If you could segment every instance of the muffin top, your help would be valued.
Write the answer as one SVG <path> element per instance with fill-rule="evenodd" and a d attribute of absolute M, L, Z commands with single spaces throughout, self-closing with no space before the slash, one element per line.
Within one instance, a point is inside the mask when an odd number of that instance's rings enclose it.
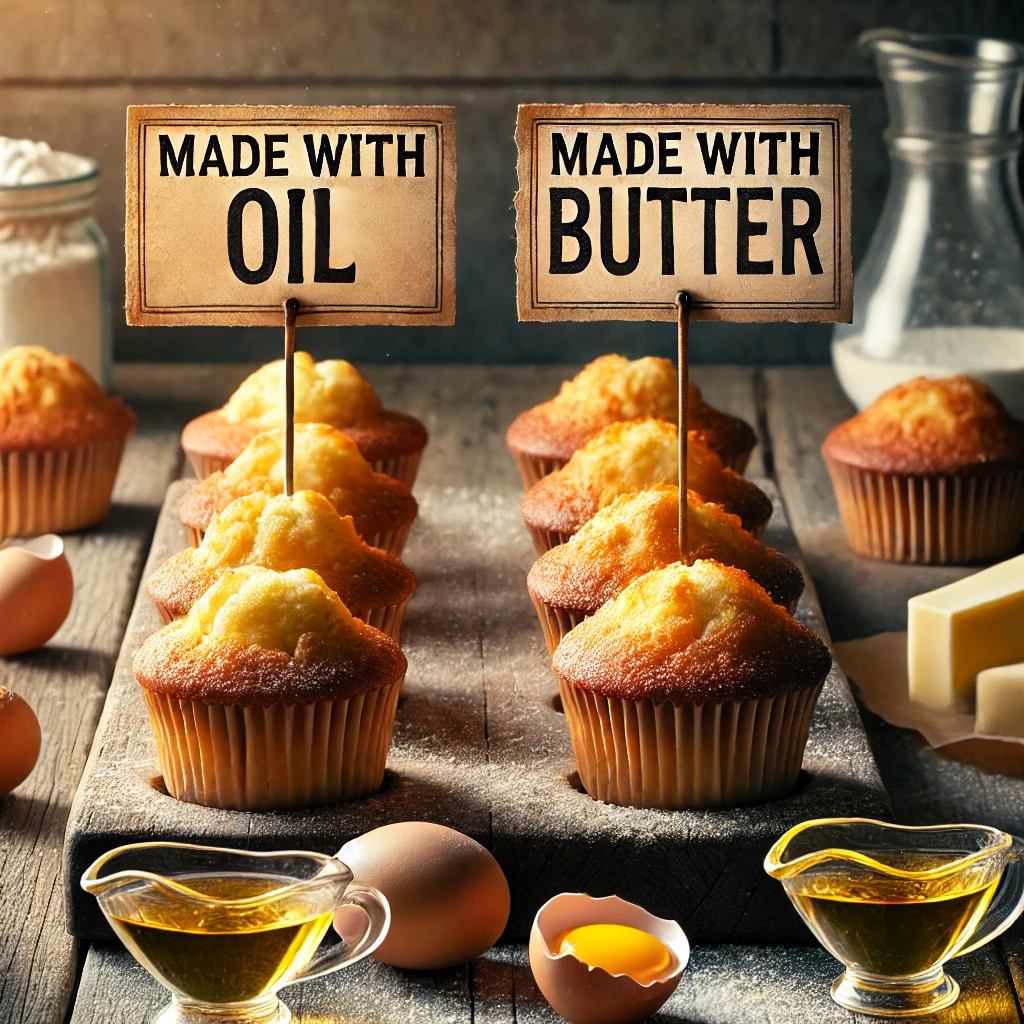
<path fill-rule="evenodd" d="M 294 355 L 295 397 L 294 422 L 325 423 L 342 427 L 366 422 L 379 416 L 383 409 L 369 382 L 346 360 L 315 361 L 309 353 L 298 351 Z M 242 382 L 223 408 L 224 418 L 230 423 L 250 423 L 266 429 L 278 426 L 283 416 L 284 396 L 284 359 L 265 364 Z"/>
<path fill-rule="evenodd" d="M 611 353 L 591 362 L 574 378 L 563 383 L 557 397 L 523 412 L 509 427 L 506 440 L 513 451 L 524 451 L 542 457 L 566 460 L 589 439 L 610 423 L 644 417 L 653 417 L 678 421 L 678 386 L 675 366 L 669 359 L 645 357 L 632 361 Z M 743 421 L 713 409 L 704 402 L 699 388 L 691 383 L 689 387 L 688 426 L 708 435 L 705 439 L 716 450 L 720 441 L 727 448 L 753 448 L 755 438 L 752 429 Z"/>
<path fill-rule="evenodd" d="M 549 605 L 592 613 L 619 593 L 636 578 L 652 570 L 679 561 L 678 532 L 678 487 L 661 484 L 649 489 L 622 495 L 587 521 L 570 540 L 541 555 L 528 574 L 528 585 L 532 593 Z M 794 604 L 804 587 L 799 567 L 743 530 L 739 519 L 690 490 L 687 529 L 690 559 L 712 559 L 744 570 L 779 604 L 788 607 Z"/>
<path fill-rule="evenodd" d="M 41 346 L 16 346 L 0 355 L 0 450 L 13 451 L 47 450 L 127 437 L 136 426 L 135 413 L 118 398 L 108 395 L 81 366 L 67 356 L 58 355 Z"/>
<path fill-rule="evenodd" d="M 678 429 L 674 422 L 649 418 L 611 423 L 573 454 L 565 466 L 536 482 L 522 501 L 523 520 L 536 528 L 572 533 L 620 495 L 652 487 L 659 483 L 678 483 Z M 745 529 L 753 530 L 767 522 L 772 510 L 770 500 L 755 485 L 724 466 L 720 458 L 703 442 L 697 431 L 689 431 L 687 486 L 706 500 L 723 505 L 728 512 L 739 516 Z"/>
<path fill-rule="evenodd" d="M 313 569 L 350 609 L 357 612 L 397 604 L 409 598 L 416 586 L 415 575 L 398 558 L 363 543 L 350 516 L 341 516 L 325 496 L 305 489 L 289 497 L 259 491 L 232 501 L 210 524 L 199 547 L 186 549 L 166 561 L 147 582 L 147 593 L 176 616 L 182 615 L 229 569 L 253 564 L 280 571 L 305 568 Z"/>
<path fill-rule="evenodd" d="M 700 704 L 766 698 L 819 685 L 830 670 L 832 659 L 826 644 L 773 601 L 743 570 L 710 560 L 700 560 L 688 566 L 678 562 L 641 576 L 562 638 L 551 663 L 557 675 L 577 687 L 605 697 Z"/>
<path fill-rule="evenodd" d="M 361 535 L 407 525 L 416 518 L 417 504 L 407 487 L 391 477 L 375 472 L 359 451 L 354 441 L 341 431 L 326 424 L 295 424 L 294 447 L 294 490 L 313 490 L 325 496 L 342 515 L 352 515 L 356 529 Z M 236 498 L 259 491 L 271 496 L 283 493 L 283 432 L 278 428 L 257 435 L 225 470 L 211 475 L 186 494 L 178 508 L 185 525 L 203 529 Z"/>
<path fill-rule="evenodd" d="M 406 659 L 393 639 L 353 617 L 337 595 L 309 568 L 279 572 L 256 566 L 227 570 L 187 613 L 147 639 L 135 655 L 132 669 L 143 688 L 184 700 L 197 700 L 213 704 L 267 705 L 344 698 L 379 689 L 397 682 L 406 672 Z"/>
<path fill-rule="evenodd" d="M 1012 418 L 990 387 L 966 375 L 938 379 L 919 377 L 892 388 L 857 415 L 835 427 L 826 438 L 822 450 L 825 457 L 866 470 L 910 475 L 958 473 L 979 474 L 1002 471 L 1009 464 L 1024 464 L 1024 424 Z"/>

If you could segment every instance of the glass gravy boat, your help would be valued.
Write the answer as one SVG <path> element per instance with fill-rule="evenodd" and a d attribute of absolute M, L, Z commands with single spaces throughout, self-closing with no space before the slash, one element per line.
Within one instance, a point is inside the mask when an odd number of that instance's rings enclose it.
<path fill-rule="evenodd" d="M 334 857 L 306 852 L 261 853 L 174 843 L 152 842 L 119 847 L 98 858 L 82 876 L 82 888 L 96 896 L 106 919 L 136 959 L 172 994 L 171 1003 L 157 1016 L 155 1024 L 285 1024 L 292 1016 L 275 994 L 283 986 L 336 971 L 370 954 L 383 940 L 391 918 L 387 899 L 377 890 L 353 883 L 351 869 Z M 338 908 L 345 905 L 360 907 L 368 919 L 364 932 L 351 945 L 344 941 L 317 950 Z"/>
<path fill-rule="evenodd" d="M 1024 842 L 994 828 L 972 825 L 904 827 L 864 818 L 814 819 L 794 827 L 775 844 L 765 860 L 765 870 L 783 884 L 790 899 L 818 941 L 847 968 L 831 987 L 832 998 L 841 1006 L 861 1013 L 898 1017 L 930 1013 L 952 1004 L 959 996 L 959 985 L 942 970 L 947 960 L 978 948 L 1005 931 L 1024 910 Z"/>

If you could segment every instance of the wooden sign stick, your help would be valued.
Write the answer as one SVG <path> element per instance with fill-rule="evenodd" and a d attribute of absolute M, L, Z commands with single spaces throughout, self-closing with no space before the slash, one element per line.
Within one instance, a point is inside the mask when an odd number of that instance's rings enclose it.
<path fill-rule="evenodd" d="M 687 527 L 688 505 L 687 472 L 688 446 L 688 392 L 689 388 L 688 351 L 691 300 L 687 291 L 679 291 L 676 297 L 678 332 L 678 449 L 679 471 L 678 539 L 681 563 L 689 564 Z"/>
<path fill-rule="evenodd" d="M 285 392 L 284 453 L 284 494 L 289 497 L 293 495 L 294 487 L 294 362 L 296 319 L 300 306 L 299 300 L 293 297 L 284 301 L 285 325 L 285 345 L 284 368 Z"/>

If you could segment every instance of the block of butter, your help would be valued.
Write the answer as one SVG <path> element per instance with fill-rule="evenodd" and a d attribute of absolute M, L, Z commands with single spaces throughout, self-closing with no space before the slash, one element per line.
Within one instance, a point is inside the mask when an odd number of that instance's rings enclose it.
<path fill-rule="evenodd" d="M 978 673 L 976 685 L 976 731 L 982 735 L 1024 738 L 1024 661 L 1013 664 L 986 669 Z"/>
<path fill-rule="evenodd" d="M 909 695 L 912 700 L 937 708 L 972 710 L 976 675 L 984 669 L 1024 660 L 1024 554 L 990 567 L 939 589 L 911 598 L 908 603 L 908 663 Z"/>

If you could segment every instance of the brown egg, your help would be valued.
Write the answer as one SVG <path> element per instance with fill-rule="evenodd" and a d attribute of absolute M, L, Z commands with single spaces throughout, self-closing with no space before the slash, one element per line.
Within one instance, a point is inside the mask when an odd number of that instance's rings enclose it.
<path fill-rule="evenodd" d="M 0 797 L 5 796 L 24 781 L 32 771 L 37 761 L 41 744 L 41 733 L 38 719 L 30 706 L 23 698 L 0 685 Z"/>
<path fill-rule="evenodd" d="M 378 888 L 387 898 L 392 912 L 390 930 L 372 958 L 392 966 L 415 969 L 440 969 L 465 963 L 484 953 L 498 940 L 506 925 L 510 909 L 510 890 L 501 868 L 488 850 L 464 834 L 443 826 L 425 822 L 401 822 L 377 828 L 347 843 L 336 856 L 351 868 L 357 882 Z M 343 917 L 334 921 L 339 932 L 352 930 L 352 922 Z"/>
<path fill-rule="evenodd" d="M 0 655 L 18 654 L 42 646 L 57 632 L 70 610 L 73 596 L 73 582 L 62 539 L 53 533 L 31 538 L 13 538 L 0 543 Z"/>
<path fill-rule="evenodd" d="M 580 893 L 564 893 L 552 898 L 540 908 L 532 926 L 529 945 L 530 964 L 537 986 L 554 1010 L 572 1024 L 636 1024 L 656 1012 L 672 994 L 689 959 L 689 942 L 677 922 L 656 917 L 638 906 L 614 896 L 599 898 Z M 666 963 L 644 984 L 621 970 L 588 965 L 570 952 L 560 952 L 560 938 L 571 930 L 587 925 L 623 925 L 654 937 L 667 953 Z"/>

